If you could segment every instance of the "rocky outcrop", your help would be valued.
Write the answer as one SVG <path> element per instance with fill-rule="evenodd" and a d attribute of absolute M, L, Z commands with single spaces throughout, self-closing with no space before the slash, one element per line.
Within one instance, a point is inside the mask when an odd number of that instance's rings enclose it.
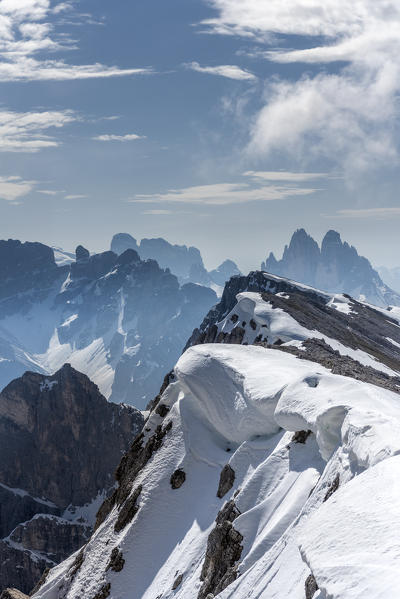
<path fill-rule="evenodd" d="M 369 261 L 358 254 L 356 248 L 341 240 L 340 234 L 332 230 L 328 231 L 323 240 L 320 248 L 313 238 L 306 233 L 304 229 L 299 229 L 293 234 L 289 246 L 285 246 L 281 261 L 276 259 L 272 252 L 265 262 L 261 264 L 261 269 L 274 274 L 292 279 L 329 292 L 338 293 L 345 292 L 356 298 L 361 298 L 373 304 L 386 307 L 391 304 L 400 305 L 400 295 L 384 284 L 377 271 L 373 269 Z"/>
<path fill-rule="evenodd" d="M 223 287 L 228 280 L 233 276 L 241 275 L 241 273 L 234 261 L 227 259 L 215 269 L 209 272 L 210 277 L 214 283 Z"/>
<path fill-rule="evenodd" d="M 310 359 L 332 370 L 332 372 L 374 384 L 397 392 L 400 384 L 400 377 L 395 375 L 400 358 L 400 330 L 397 320 L 390 318 L 390 311 L 384 314 L 370 306 L 359 302 L 347 296 L 350 308 L 347 313 L 338 310 L 331 305 L 332 296 L 297 284 L 291 281 L 258 271 L 250 273 L 247 277 L 233 277 L 226 286 L 220 302 L 208 313 L 200 327 L 194 330 L 186 346 L 207 343 L 243 343 L 248 330 L 254 344 L 269 347 L 267 319 L 257 333 L 249 322 L 240 321 L 234 313 L 230 318 L 235 325 L 228 334 L 221 330 L 223 321 L 235 307 L 237 294 L 244 291 L 259 292 L 264 301 L 275 310 L 281 310 L 310 332 L 310 338 L 303 340 L 301 348 L 294 345 L 286 345 L 278 338 L 273 344 L 273 348 L 295 354 L 301 359 Z M 334 339 L 352 350 L 360 350 L 376 360 L 394 372 L 390 374 L 365 364 L 348 355 L 344 355 L 329 345 L 329 339 Z M 317 331 L 325 335 L 327 340 L 313 338 L 312 331 Z"/>
<path fill-rule="evenodd" d="M 114 485 L 113 473 L 130 441 L 143 426 L 143 415 L 132 407 L 110 403 L 100 394 L 97 386 L 67 363 L 60 371 L 48 377 L 30 371 L 8 385 L 0 395 L 0 487 L 1 507 L 0 556 L 1 560 L 0 589 L 13 586 L 25 592 L 31 591 L 45 568 L 54 566 L 82 546 L 90 536 L 93 524 L 88 511 L 78 507 L 93 502 Z"/>
<path fill-rule="evenodd" d="M 110 247 L 111 251 L 118 255 L 123 254 L 126 250 L 131 249 L 138 251 L 138 245 L 136 239 L 131 236 L 130 234 L 126 233 L 118 233 L 113 236 Z"/>
<path fill-rule="evenodd" d="M 200 578 L 203 583 L 196 599 L 207 599 L 210 593 L 212 597 L 216 596 L 237 578 L 237 570 L 235 566 L 240 559 L 243 548 L 241 544 L 243 538 L 241 534 L 234 529 L 233 522 L 240 513 L 233 501 L 228 501 L 216 517 L 216 526 L 211 532 L 208 538 L 206 554 Z"/>
<path fill-rule="evenodd" d="M 28 599 L 28 596 L 23 593 L 22 593 L 16 589 L 8 588 L 1 593 L 0 598 L 1 599 Z"/>

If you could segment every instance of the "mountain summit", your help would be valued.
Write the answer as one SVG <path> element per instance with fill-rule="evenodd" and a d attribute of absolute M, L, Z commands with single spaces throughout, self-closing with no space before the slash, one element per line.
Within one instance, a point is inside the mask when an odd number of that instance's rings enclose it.
<path fill-rule="evenodd" d="M 400 305 L 400 295 L 391 289 L 385 284 L 366 258 L 359 255 L 355 247 L 341 240 L 340 234 L 332 229 L 328 231 L 322 241 L 320 249 L 315 240 L 302 229 L 298 229 L 293 235 L 289 244 L 284 250 L 282 260 L 277 260 L 272 251 L 266 261 L 261 264 L 261 269 L 277 275 L 286 277 L 332 293 L 347 293 L 357 298 L 379 306 L 385 307 L 391 304 Z"/>

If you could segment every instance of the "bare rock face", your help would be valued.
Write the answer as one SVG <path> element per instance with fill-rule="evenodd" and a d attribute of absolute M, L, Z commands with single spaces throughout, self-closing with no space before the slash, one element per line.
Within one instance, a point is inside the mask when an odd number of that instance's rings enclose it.
<path fill-rule="evenodd" d="M 107 402 L 98 389 L 89 379 L 67 364 L 54 375 L 49 377 L 27 371 L 21 378 L 11 382 L 0 395 L 0 482 L 10 488 L 23 489 L 33 497 L 45 498 L 62 509 L 71 504 L 82 505 L 96 497 L 99 491 L 109 488 L 113 483 L 112 473 L 133 436 L 138 433 L 143 423 L 142 415 L 134 408 Z"/>
<path fill-rule="evenodd" d="M 226 494 L 232 487 L 234 483 L 235 479 L 235 473 L 231 466 L 228 464 L 226 464 L 221 472 L 218 490 L 217 495 L 218 498 L 223 498 Z"/>
<path fill-rule="evenodd" d="M 16 589 L 10 588 L 8 588 L 1 593 L 0 598 L 1 599 L 28 599 L 28 596 L 21 592 Z"/>
<path fill-rule="evenodd" d="M 112 488 L 114 483 L 113 473 L 131 440 L 142 429 L 143 417 L 134 407 L 109 403 L 89 379 L 67 364 L 52 377 L 28 372 L 8 385 L 0 395 L 0 540 L 0 590 L 13 586 L 24 592 L 30 592 L 46 568 L 52 567 L 80 548 L 89 538 L 93 523 L 81 516 L 79 507 L 89 503 Z"/>
<path fill-rule="evenodd" d="M 233 501 L 228 501 L 216 517 L 216 525 L 209 535 L 208 540 L 206 553 L 200 578 L 203 583 L 200 589 L 197 599 L 207 599 L 210 593 L 212 597 L 223 591 L 227 586 L 237 578 L 237 572 L 236 565 L 240 558 L 243 548 L 241 544 L 243 538 L 241 534 L 234 529 L 233 522 L 240 513 Z"/>

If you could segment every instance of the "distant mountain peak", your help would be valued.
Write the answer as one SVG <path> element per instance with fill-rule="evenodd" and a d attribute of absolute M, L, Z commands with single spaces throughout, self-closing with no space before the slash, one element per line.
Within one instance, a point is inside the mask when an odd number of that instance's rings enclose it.
<path fill-rule="evenodd" d="M 365 300 L 373 304 L 386 307 L 391 304 L 400 305 L 400 296 L 384 284 L 379 275 L 372 267 L 369 261 L 364 257 L 359 255 L 355 247 L 342 240 L 339 232 L 331 229 L 324 236 L 320 248 L 315 240 L 303 229 L 298 229 L 293 234 L 289 244 L 284 250 L 282 260 L 277 260 L 271 252 L 267 260 L 261 264 L 262 270 L 294 280 L 318 288 L 337 293 L 343 292 Z"/>

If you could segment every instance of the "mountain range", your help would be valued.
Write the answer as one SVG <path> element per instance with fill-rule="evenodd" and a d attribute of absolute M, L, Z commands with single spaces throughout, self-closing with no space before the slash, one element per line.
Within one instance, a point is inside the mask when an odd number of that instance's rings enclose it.
<path fill-rule="evenodd" d="M 144 409 L 147 403 L 157 393 L 165 373 L 170 370 L 179 356 L 190 332 L 217 299 L 213 289 L 192 283 L 180 284 L 176 276 L 152 259 L 142 260 L 132 248 L 119 255 L 111 251 L 92 255 L 82 246 L 78 246 L 74 261 L 58 266 L 55 261 L 53 249 L 42 244 L 9 240 L 0 242 L 0 275 L 2 282 L 0 289 L 0 388 L 29 369 L 44 374 L 52 374 L 66 362 L 87 375 L 98 385 L 102 394 L 115 401 L 128 403 Z"/>
<path fill-rule="evenodd" d="M 155 398 L 143 429 L 121 461 L 116 473 L 117 486 L 98 511 L 94 533 L 82 549 L 49 572 L 33 595 L 34 599 L 153 599 L 157 598 L 240 599 L 255 597 L 266 599 L 381 599 L 397 596 L 400 555 L 398 540 L 398 481 L 400 473 L 400 308 L 377 309 L 345 294 L 331 294 L 261 271 L 230 279 L 221 299 L 192 334 L 185 350 Z"/>
<path fill-rule="evenodd" d="M 144 239 L 138 244 L 136 239 L 129 234 L 125 233 L 114 234 L 111 244 L 111 250 L 119 255 L 128 249 L 133 249 L 139 254 L 142 260 L 153 259 L 157 261 L 161 268 L 168 268 L 171 272 L 177 276 L 180 283 L 191 282 L 211 287 L 220 295 L 226 282 L 233 276 L 241 274 L 236 264 L 231 260 L 225 260 L 220 266 L 213 270 L 207 271 L 204 266 L 200 251 L 194 247 L 188 247 L 184 245 L 174 245 L 162 238 Z"/>
<path fill-rule="evenodd" d="M 298 229 L 293 235 L 289 244 L 285 248 L 281 259 L 277 260 L 272 251 L 261 265 L 262 270 L 298 281 L 319 289 L 334 293 L 347 293 L 354 297 L 385 308 L 389 305 L 400 305 L 400 295 L 383 282 L 380 276 L 367 259 L 359 255 L 356 248 L 341 240 L 339 233 L 330 229 L 324 237 L 320 248 L 315 240 L 302 229 Z"/>

